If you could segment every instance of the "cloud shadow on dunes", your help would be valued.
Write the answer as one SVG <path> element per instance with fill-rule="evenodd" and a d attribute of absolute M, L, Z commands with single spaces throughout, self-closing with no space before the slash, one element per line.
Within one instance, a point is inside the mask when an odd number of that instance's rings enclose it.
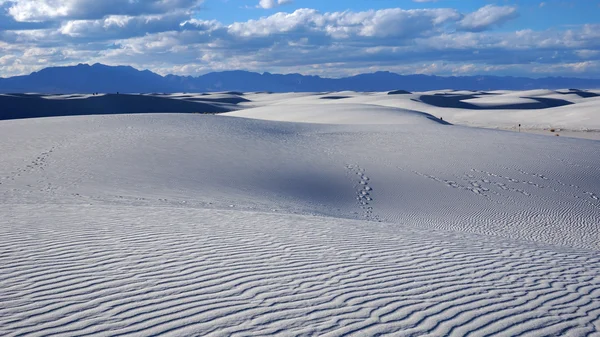
<path fill-rule="evenodd" d="M 295 204 L 310 208 L 312 212 L 324 215 L 332 215 L 339 216 L 339 209 L 341 209 L 354 206 L 354 199 L 355 195 L 350 182 L 317 169 L 313 170 L 296 170 L 292 169 L 285 172 L 280 171 L 269 174 L 269 181 L 261 186 L 256 186 L 256 190 L 262 190 L 261 194 L 272 195 L 283 201 L 288 200 Z"/>
<path fill-rule="evenodd" d="M 207 116 L 199 119 L 192 116 L 123 116 L 126 126 L 134 126 L 135 132 L 125 131 L 126 142 L 110 136 L 112 127 L 94 133 L 93 143 L 107 158 L 94 158 L 95 164 L 90 164 L 87 157 L 81 158 L 82 164 L 76 166 L 89 166 L 90 177 L 85 183 L 108 190 L 135 186 L 136 193 L 156 198 L 185 200 L 189 202 L 209 202 L 218 207 L 231 205 L 243 209 L 253 208 L 263 210 L 296 211 L 322 215 L 337 216 L 342 208 L 347 216 L 355 205 L 355 192 L 340 158 L 324 156 L 319 147 L 321 139 L 313 133 L 327 132 L 331 128 L 319 125 L 265 121 L 223 116 Z M 106 163 L 111 163 L 112 171 L 102 169 Z M 100 119 L 103 123 L 110 122 L 114 117 Z"/>
<path fill-rule="evenodd" d="M 418 100 L 414 99 L 413 100 L 422 102 L 436 107 L 475 110 L 499 110 L 503 109 L 526 110 L 534 110 L 551 108 L 574 104 L 573 103 L 565 100 L 551 98 L 531 97 L 522 97 L 529 99 L 536 101 L 537 102 L 526 103 L 506 104 L 502 104 L 486 106 L 481 106 L 465 102 L 462 101 L 465 100 L 479 98 L 474 95 L 424 95 L 420 96 Z"/>
<path fill-rule="evenodd" d="M 570 91 L 566 92 L 557 91 L 557 93 L 565 95 L 572 94 L 578 95 L 579 97 L 584 98 L 592 98 L 600 96 L 600 95 L 592 92 L 580 90 L 581 89 L 570 89 L 568 90 Z"/>
<path fill-rule="evenodd" d="M 0 96 L 0 120 L 45 117 L 84 115 L 111 114 L 159 113 L 221 113 L 233 110 L 218 103 L 196 102 L 154 96 L 117 94 L 108 94 L 80 99 L 47 99 L 37 95 L 14 95 Z"/>

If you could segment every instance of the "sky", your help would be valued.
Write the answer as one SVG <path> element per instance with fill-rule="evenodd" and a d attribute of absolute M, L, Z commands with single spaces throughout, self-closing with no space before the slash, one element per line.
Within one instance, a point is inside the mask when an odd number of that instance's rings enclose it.
<path fill-rule="evenodd" d="M 28 74 L 43 68 L 84 63 L 92 64 L 127 65 L 160 73 L 197 76 L 213 71 L 238 70 L 278 73 L 297 73 L 334 77 L 379 71 L 390 71 L 402 74 L 422 74 L 448 76 L 492 75 L 537 77 L 558 76 L 600 78 L 600 0 L 290 0 L 0 0 L 0 77 Z"/>

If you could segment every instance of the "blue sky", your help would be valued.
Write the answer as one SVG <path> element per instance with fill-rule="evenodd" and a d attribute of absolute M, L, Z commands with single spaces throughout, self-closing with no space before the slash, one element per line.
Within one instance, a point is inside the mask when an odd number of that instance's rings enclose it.
<path fill-rule="evenodd" d="M 503 75 L 536 77 L 563 76 L 600 78 L 600 0 L 345 0 L 41 0 L 0 0 L 0 77 L 29 73 L 45 67 L 86 63 L 124 64 L 165 74 L 198 75 L 213 71 L 240 69 L 262 72 L 312 74 L 335 77 L 385 70 L 404 74 L 465 75 Z"/>

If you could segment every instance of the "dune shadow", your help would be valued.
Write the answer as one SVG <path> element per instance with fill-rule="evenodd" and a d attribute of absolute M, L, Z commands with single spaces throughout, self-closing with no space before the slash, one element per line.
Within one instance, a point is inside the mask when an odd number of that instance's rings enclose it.
<path fill-rule="evenodd" d="M 221 113 L 233 110 L 222 105 L 206 102 L 196 102 L 157 96 L 143 95 L 111 94 L 101 96 L 93 96 L 76 100 L 64 99 L 46 99 L 39 95 L 0 96 L 0 120 L 46 117 L 82 115 L 117 114 L 160 113 Z"/>
<path fill-rule="evenodd" d="M 241 97 L 237 96 L 227 97 L 209 97 L 203 96 L 205 97 L 201 97 L 183 98 L 187 101 L 200 102 L 223 103 L 221 104 L 237 104 L 245 102 L 251 102 L 251 100 Z"/>
<path fill-rule="evenodd" d="M 388 92 L 388 95 L 401 95 L 412 94 L 411 92 L 404 90 L 394 90 L 396 91 L 392 91 Z"/>
<path fill-rule="evenodd" d="M 551 108 L 574 104 L 573 103 L 565 100 L 551 98 L 529 97 L 522 97 L 524 98 L 534 100 L 535 102 L 508 104 L 504 104 L 485 106 L 481 106 L 466 102 L 463 102 L 463 100 L 473 99 L 478 97 L 474 95 L 459 95 L 436 94 L 432 95 L 423 95 L 418 98 L 420 99 L 413 99 L 413 101 L 419 101 L 436 107 L 475 110 L 500 110 L 504 109 L 525 110 L 534 110 Z"/>
<path fill-rule="evenodd" d="M 552 98 L 532 97 L 523 97 L 538 101 L 543 106 L 541 109 L 558 107 L 563 106 L 570 105 L 574 104 L 574 103 L 564 100 Z"/>
<path fill-rule="evenodd" d="M 578 95 L 579 97 L 584 98 L 591 98 L 600 96 L 600 95 L 595 93 L 578 89 L 567 89 L 570 91 L 566 92 L 562 92 L 558 91 L 557 93 L 565 95 L 572 94 Z"/>
<path fill-rule="evenodd" d="M 500 95 L 499 93 L 488 92 L 484 91 L 479 91 L 481 92 L 477 92 L 476 95 L 481 96 L 485 96 L 485 95 L 489 96 Z"/>
<path fill-rule="evenodd" d="M 7 93 L 0 95 L 0 96 L 4 96 L 21 97 L 21 98 L 28 97 L 34 97 L 53 96 L 61 96 L 61 94 L 52 94 L 48 95 L 33 93 L 28 94 L 24 93 Z"/>
<path fill-rule="evenodd" d="M 348 96 L 323 96 L 325 97 L 320 97 L 320 99 L 327 100 L 338 100 L 342 99 L 351 98 Z"/>

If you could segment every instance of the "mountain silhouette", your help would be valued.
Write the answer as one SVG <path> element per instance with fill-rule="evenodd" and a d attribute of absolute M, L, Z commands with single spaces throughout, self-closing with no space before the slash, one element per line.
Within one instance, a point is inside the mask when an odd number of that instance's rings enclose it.
<path fill-rule="evenodd" d="M 557 77 L 538 78 L 487 76 L 455 76 L 449 77 L 422 75 L 402 75 L 384 71 L 336 79 L 297 74 L 284 74 L 258 73 L 238 70 L 234 71 L 214 72 L 197 77 L 172 75 L 162 76 L 147 70 L 141 71 L 129 66 L 116 66 L 79 64 L 75 66 L 57 67 L 46 68 L 28 75 L 0 79 L 0 93 L 22 93 L 26 92 L 49 93 L 91 93 L 95 92 L 112 93 L 152 93 L 233 91 L 246 92 L 264 91 L 273 92 L 293 92 L 354 91 L 386 91 L 397 90 L 422 91 L 446 89 L 465 90 L 523 90 L 543 88 L 548 89 L 573 88 L 600 88 L 600 79 L 588 79 Z"/>

